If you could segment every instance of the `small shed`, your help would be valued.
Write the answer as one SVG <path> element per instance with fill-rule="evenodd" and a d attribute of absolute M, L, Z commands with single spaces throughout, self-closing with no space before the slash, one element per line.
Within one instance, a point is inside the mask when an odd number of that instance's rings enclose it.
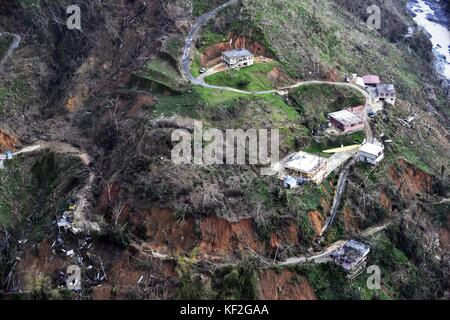
<path fill-rule="evenodd" d="M 297 179 L 291 176 L 286 176 L 284 180 L 284 187 L 289 189 L 293 189 L 293 188 L 297 187 Z"/>
<path fill-rule="evenodd" d="M 342 110 L 336 112 L 330 113 L 328 116 L 329 120 L 332 125 L 340 130 L 344 133 L 354 132 L 363 130 L 364 126 L 364 122 L 362 118 L 359 117 L 352 112 L 348 110 Z"/>
<path fill-rule="evenodd" d="M 366 86 L 375 86 L 381 83 L 380 80 L 379 76 L 375 75 L 364 75 L 363 78 L 364 82 Z"/>
<path fill-rule="evenodd" d="M 360 148 L 359 153 L 359 160 L 363 162 L 369 163 L 373 165 L 377 165 L 383 160 L 384 156 L 384 146 L 380 144 L 370 143 L 366 143 Z"/>

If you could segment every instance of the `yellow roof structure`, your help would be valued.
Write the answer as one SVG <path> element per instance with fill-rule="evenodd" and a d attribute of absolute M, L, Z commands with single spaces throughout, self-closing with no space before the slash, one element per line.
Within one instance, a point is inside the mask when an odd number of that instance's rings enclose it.
<path fill-rule="evenodd" d="M 351 151 L 355 149 L 359 149 L 361 146 L 361 144 L 354 144 L 356 145 L 352 145 L 338 148 L 326 150 L 322 152 L 324 153 L 335 153 Z"/>

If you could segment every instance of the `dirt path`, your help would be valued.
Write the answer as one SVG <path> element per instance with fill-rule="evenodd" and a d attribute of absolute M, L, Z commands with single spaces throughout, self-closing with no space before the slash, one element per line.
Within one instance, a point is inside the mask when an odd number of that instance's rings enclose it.
<path fill-rule="evenodd" d="M 25 147 L 18 151 L 13 153 L 13 156 L 35 152 L 41 150 L 48 149 L 61 154 L 66 154 L 75 157 L 79 158 L 86 166 L 90 165 L 92 161 L 91 157 L 85 152 L 83 152 L 78 148 L 71 145 L 67 143 L 59 142 L 53 142 L 39 141 L 32 145 Z M 4 155 L 0 155 L 0 159 L 3 157 L 4 160 Z"/>
<path fill-rule="evenodd" d="M 0 33 L 0 37 L 7 36 L 12 36 L 13 40 L 10 45 L 10 46 L 7 50 L 5 55 L 4 56 L 0 61 L 0 73 L 2 70 L 3 66 L 8 58 L 11 56 L 15 49 L 19 46 L 21 39 L 21 37 L 20 36 L 16 34 L 6 33 Z"/>

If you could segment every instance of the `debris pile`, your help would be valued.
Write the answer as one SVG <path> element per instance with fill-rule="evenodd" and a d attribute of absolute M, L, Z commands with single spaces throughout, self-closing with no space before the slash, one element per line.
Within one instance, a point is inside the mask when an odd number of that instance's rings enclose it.
<path fill-rule="evenodd" d="M 87 282 L 90 286 L 101 284 L 107 278 L 103 262 L 100 258 L 90 252 L 93 244 L 91 235 L 84 235 L 81 229 L 73 225 L 74 213 L 77 209 L 77 204 L 73 202 L 69 205 L 67 210 L 57 217 L 55 223 L 57 227 L 57 236 L 51 246 L 51 250 L 54 255 L 47 260 L 52 261 L 56 255 L 62 255 L 67 258 L 71 259 L 74 265 L 78 266 L 82 271 L 83 280 Z M 59 271 L 56 281 L 60 286 L 65 286 L 69 275 L 64 271 Z"/>
<path fill-rule="evenodd" d="M 360 274 L 364 269 L 366 265 L 368 255 L 370 251 L 370 246 L 364 243 L 360 242 L 356 240 L 348 240 L 342 247 L 336 251 L 332 253 L 331 257 L 336 264 L 340 266 L 349 274 L 349 278 L 353 278 Z"/>

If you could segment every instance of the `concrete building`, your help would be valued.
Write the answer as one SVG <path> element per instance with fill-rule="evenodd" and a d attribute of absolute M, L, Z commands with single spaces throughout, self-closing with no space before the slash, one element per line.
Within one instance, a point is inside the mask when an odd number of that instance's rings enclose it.
<path fill-rule="evenodd" d="M 383 101 L 391 104 L 395 104 L 396 94 L 395 86 L 392 84 L 380 84 L 376 86 L 375 97 L 377 101 Z"/>
<path fill-rule="evenodd" d="M 373 165 L 377 165 L 381 162 L 384 157 L 384 146 L 379 144 L 367 143 L 360 148 L 358 156 L 360 161 L 372 164 Z"/>
<path fill-rule="evenodd" d="M 231 68 L 238 68 L 250 66 L 254 64 L 254 55 L 249 51 L 245 49 L 235 49 L 229 51 L 223 52 L 223 59 L 226 64 Z"/>
<path fill-rule="evenodd" d="M 350 111 L 348 110 L 343 110 L 336 112 L 330 113 L 328 116 L 331 125 L 335 127 L 344 133 L 349 133 L 363 130 L 364 126 L 364 122 L 362 118 L 358 117 L 355 113 Z M 359 113 L 359 109 L 358 110 Z"/>
<path fill-rule="evenodd" d="M 327 166 L 326 160 L 320 157 L 300 151 L 292 157 L 286 164 L 285 170 L 292 176 L 306 179 L 311 180 L 320 179 L 321 173 L 325 174 Z"/>
<path fill-rule="evenodd" d="M 353 275 L 356 275 L 363 270 L 366 264 L 367 258 L 370 251 L 370 246 L 364 243 L 354 240 L 348 240 L 342 247 L 336 251 L 332 253 L 331 257 L 336 264 L 340 266 L 347 272 Z"/>
<path fill-rule="evenodd" d="M 381 83 L 380 80 L 379 76 L 375 75 L 366 75 L 362 77 L 366 86 L 376 86 Z"/>

